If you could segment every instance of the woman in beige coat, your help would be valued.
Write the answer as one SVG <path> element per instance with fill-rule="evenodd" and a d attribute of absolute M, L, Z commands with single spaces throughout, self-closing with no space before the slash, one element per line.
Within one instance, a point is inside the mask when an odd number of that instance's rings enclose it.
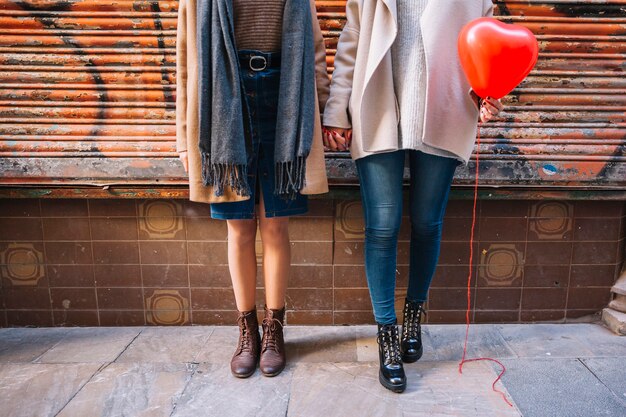
<path fill-rule="evenodd" d="M 306 195 L 328 192 L 322 142 L 321 113 L 327 99 L 330 83 L 325 62 L 326 54 L 313 0 L 179 0 L 177 38 L 177 95 L 176 102 L 177 150 L 189 177 L 191 202 L 211 203 L 211 217 L 228 220 L 228 259 L 239 318 L 240 337 L 231 362 L 233 376 L 244 378 L 253 374 L 258 363 L 265 376 L 279 375 L 285 365 L 283 331 L 286 289 L 290 263 L 290 245 L 288 233 L 288 216 L 306 212 Z M 315 117 L 311 124 L 312 139 L 304 133 L 304 140 L 310 143 L 310 150 L 305 158 L 304 183 L 295 195 L 291 192 L 288 199 L 274 191 L 275 157 L 276 128 L 281 116 L 277 113 L 280 97 L 285 94 L 281 74 L 292 70 L 288 67 L 281 68 L 281 48 L 286 24 L 294 25 L 294 21 L 282 20 L 288 14 L 302 19 L 300 27 L 312 27 L 311 32 L 301 36 L 307 40 L 299 49 L 311 44 L 308 63 L 315 67 L 310 73 L 315 87 L 307 90 L 312 100 L 305 105 L 316 108 L 310 114 Z M 234 64 L 238 69 L 232 79 L 243 87 L 241 96 L 244 118 L 250 124 L 244 129 L 247 155 L 247 184 L 234 188 L 225 181 L 221 182 L 219 189 L 206 178 L 223 175 L 224 170 L 206 173 L 217 165 L 212 161 L 208 164 L 206 155 L 201 153 L 202 142 L 199 112 L 219 113 L 223 108 L 202 109 L 198 106 L 202 73 L 214 75 Z M 256 309 L 256 271 L 255 236 L 258 225 L 263 245 L 263 264 L 266 298 L 262 340 L 259 334 Z M 233 37 L 236 41 L 236 53 L 219 56 L 218 62 L 211 57 L 212 68 L 199 68 L 199 55 L 208 51 L 198 45 L 217 31 L 221 31 L 214 44 Z M 234 135 L 215 135 L 211 132 L 211 140 L 235 141 Z M 203 33 L 197 33 L 198 21 L 203 27 Z M 208 10 L 202 19 L 197 10 Z M 213 117 L 213 126 L 221 119 Z M 241 175 L 234 178 L 241 183 Z M 215 88 L 212 92 L 215 103 Z"/>
<path fill-rule="evenodd" d="M 365 270 L 378 328 L 380 369 L 379 378 L 382 385 L 395 392 L 403 392 L 407 385 L 402 362 L 416 362 L 423 353 L 420 324 L 428 289 L 438 261 L 443 217 L 454 172 L 457 166 L 468 161 L 474 146 L 478 118 L 485 122 L 501 110 L 500 101 L 489 99 L 479 104 L 462 72 L 457 50 L 457 37 L 462 28 L 472 20 L 493 13 L 491 0 L 348 0 L 346 10 L 347 21 L 338 43 L 331 92 L 324 114 L 325 144 L 329 149 L 350 149 L 359 175 L 365 221 Z M 394 307 L 397 243 L 402 213 L 402 187 L 405 159 L 409 159 L 411 179 L 410 199 L 411 236 L 409 282 L 404 308 L 401 341 Z"/>

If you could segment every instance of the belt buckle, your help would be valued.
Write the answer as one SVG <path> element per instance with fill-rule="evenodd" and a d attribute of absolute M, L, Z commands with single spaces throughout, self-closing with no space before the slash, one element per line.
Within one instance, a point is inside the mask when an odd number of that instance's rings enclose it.
<path fill-rule="evenodd" d="M 267 67 L 267 60 L 264 56 L 254 55 L 256 56 L 251 56 L 249 62 L 249 68 L 253 71 L 262 71 L 266 69 Z M 258 60 L 262 61 L 262 67 L 257 67 L 253 66 L 253 61 L 256 61 L 254 60 Z"/>

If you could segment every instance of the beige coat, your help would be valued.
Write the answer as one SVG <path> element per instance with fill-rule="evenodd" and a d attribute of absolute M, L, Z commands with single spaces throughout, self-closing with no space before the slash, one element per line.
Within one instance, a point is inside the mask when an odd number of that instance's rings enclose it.
<path fill-rule="evenodd" d="M 198 97 L 197 88 L 198 82 L 196 28 L 196 0 L 179 0 L 176 53 L 176 123 L 177 153 L 187 151 L 189 167 L 190 200 L 207 203 L 241 201 L 249 198 L 240 196 L 227 188 L 222 197 L 216 197 L 212 191 L 212 187 L 205 187 L 202 183 L 198 133 L 198 118 L 197 111 Z M 306 163 L 306 184 L 301 194 L 319 194 L 329 192 L 324 157 L 320 112 L 324 107 L 328 97 L 330 82 L 327 72 L 325 47 L 315 8 L 314 0 L 311 0 L 315 46 L 316 76 L 316 97 L 319 103 L 319 109 L 316 105 L 316 121 L 312 148 Z"/>
<path fill-rule="evenodd" d="M 338 44 L 330 96 L 324 112 L 324 123 L 328 126 L 353 129 L 352 157 L 356 159 L 375 153 L 393 151 L 399 147 L 397 130 L 399 111 L 394 90 L 390 49 L 396 37 L 397 29 L 396 0 L 348 0 L 346 8 L 347 21 Z M 420 20 L 426 60 L 427 82 L 423 143 L 451 152 L 467 162 L 473 149 L 476 133 L 478 110 L 476 103 L 469 94 L 470 87 L 462 71 L 457 50 L 457 37 L 463 26 L 473 19 L 492 14 L 492 0 L 429 0 Z"/>

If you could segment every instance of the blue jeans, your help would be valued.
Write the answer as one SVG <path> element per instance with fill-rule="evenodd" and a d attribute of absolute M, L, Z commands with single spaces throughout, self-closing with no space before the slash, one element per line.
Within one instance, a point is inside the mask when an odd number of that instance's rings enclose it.
<path fill-rule="evenodd" d="M 259 194 L 262 190 L 264 207 L 259 207 L 259 211 L 264 209 L 266 217 L 282 217 L 302 214 L 308 212 L 308 199 L 306 195 L 298 193 L 295 199 L 290 200 L 274 194 L 275 186 L 275 168 L 274 157 L 276 125 L 280 80 L 280 68 L 269 68 L 259 71 L 252 71 L 249 67 L 241 66 L 241 72 L 245 94 L 244 98 L 250 112 L 251 122 L 250 131 L 252 147 L 252 151 L 248 161 L 248 182 L 251 192 L 250 199 L 236 202 L 211 203 L 211 218 L 225 220 L 240 219 L 255 219 L 255 204 L 259 204 Z M 266 57 L 276 57 L 281 54 L 276 53 L 246 50 L 239 50 L 240 58 L 251 54 Z"/>
<path fill-rule="evenodd" d="M 402 150 L 372 155 L 355 160 L 361 186 L 361 192 L 365 223 L 365 270 L 376 321 L 381 324 L 395 323 L 396 319 L 394 304 L 395 294 L 398 236 L 401 223 L 403 201 L 402 184 L 406 153 L 409 154 L 411 179 L 410 186 L 410 210 L 411 230 L 409 280 L 407 298 L 416 301 L 426 301 L 428 291 L 437 263 L 439 256 L 443 218 L 454 173 L 460 162 L 456 159 L 429 154 L 413 150 Z"/>

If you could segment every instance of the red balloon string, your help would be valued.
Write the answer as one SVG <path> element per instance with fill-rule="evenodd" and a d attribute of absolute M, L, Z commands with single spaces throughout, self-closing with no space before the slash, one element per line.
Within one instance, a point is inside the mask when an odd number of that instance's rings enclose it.
<path fill-rule="evenodd" d="M 465 336 L 462 359 L 459 364 L 459 373 L 462 374 L 462 370 L 464 363 L 468 362 L 484 360 L 492 361 L 501 366 L 502 370 L 492 384 L 492 390 L 499 393 L 507 404 L 512 407 L 513 405 L 507 398 L 505 393 L 495 387 L 495 385 L 505 372 L 506 368 L 501 362 L 493 358 L 485 357 L 466 359 L 467 347 L 470 322 L 471 296 L 471 283 L 473 259 L 473 252 L 474 234 L 476 219 L 476 211 L 478 195 L 479 164 L 480 142 L 480 131 L 481 123 L 479 122 L 477 138 L 477 147 L 475 159 L 475 179 L 471 228 L 470 239 L 469 269 L 467 283 L 467 298 L 466 321 L 466 327 Z"/>

